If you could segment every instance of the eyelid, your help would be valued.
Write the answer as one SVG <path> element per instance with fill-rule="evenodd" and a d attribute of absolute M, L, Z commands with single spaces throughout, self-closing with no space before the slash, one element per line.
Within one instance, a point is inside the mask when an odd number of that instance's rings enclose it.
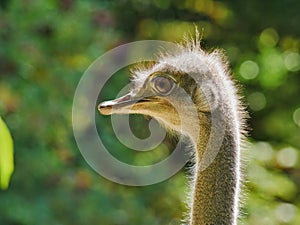
<path fill-rule="evenodd" d="M 167 73 L 160 72 L 156 72 L 151 75 L 153 77 L 152 79 L 156 78 L 154 77 L 160 77 L 158 76 L 163 77 L 164 77 L 171 80 L 175 83 L 178 84 L 179 82 L 171 75 Z"/>

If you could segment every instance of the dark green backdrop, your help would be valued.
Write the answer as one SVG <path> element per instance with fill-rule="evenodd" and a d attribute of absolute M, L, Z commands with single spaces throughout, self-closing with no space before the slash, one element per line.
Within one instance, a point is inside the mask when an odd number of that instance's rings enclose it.
<path fill-rule="evenodd" d="M 93 60 L 112 48 L 130 41 L 149 39 L 180 41 L 186 32 L 193 34 L 195 25 L 203 32 L 203 45 L 204 49 L 223 48 L 228 56 L 234 74 L 243 86 L 243 90 L 250 114 L 250 150 L 244 153 L 247 157 L 245 173 L 246 178 L 245 189 L 247 196 L 244 201 L 242 224 L 259 225 L 300 224 L 300 164 L 299 160 L 300 148 L 300 0 L 251 0 L 241 1 L 227 0 L 223 1 L 205 0 L 154 0 L 150 1 L 136 0 L 104 1 L 49 0 L 41 1 L 36 0 L 16 1 L 1 0 L 0 5 L 0 114 L 10 127 L 15 143 L 15 170 L 8 190 L 0 192 L 0 225 L 68 225 L 97 224 L 104 225 L 143 224 L 148 225 L 179 224 L 185 205 L 186 178 L 183 171 L 165 182 L 147 187 L 126 187 L 108 181 L 96 174 L 85 162 L 76 145 L 72 131 L 71 111 L 74 92 L 82 74 Z M 122 160 L 143 164 L 151 157 L 155 159 L 165 156 L 169 152 L 161 148 L 164 153 L 147 153 L 147 157 L 127 154 L 124 146 L 114 140 L 114 135 L 109 127 L 100 127 L 106 131 L 104 135 L 107 143 L 120 151 L 116 152 Z M 129 81 L 125 70 L 110 82 L 110 86 L 104 90 L 102 99 L 111 98 Z M 98 124 L 108 124 L 110 120 L 99 115 Z"/>

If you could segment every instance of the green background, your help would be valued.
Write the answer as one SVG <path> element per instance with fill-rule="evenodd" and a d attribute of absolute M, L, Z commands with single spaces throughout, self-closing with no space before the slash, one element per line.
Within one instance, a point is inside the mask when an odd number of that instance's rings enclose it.
<path fill-rule="evenodd" d="M 203 32 L 203 49 L 224 48 L 234 75 L 240 81 L 250 116 L 249 121 L 249 150 L 242 152 L 245 156 L 245 197 L 240 224 L 265 224 L 269 225 L 300 224 L 300 99 L 300 12 L 300 0 L 251 0 L 241 1 L 227 0 L 223 1 L 203 0 L 154 0 L 150 1 L 136 0 L 105 1 L 45 0 L 8 1 L 2 0 L 0 5 L 0 115 L 6 122 L 13 136 L 15 149 L 15 171 L 7 191 L 0 191 L 0 225 L 64 225 L 101 224 L 105 225 L 140 224 L 152 225 L 178 224 L 186 208 L 184 202 L 186 189 L 186 169 L 162 183 L 144 187 L 128 187 L 110 182 L 96 174 L 83 159 L 73 137 L 71 115 L 73 97 L 77 84 L 87 67 L 100 55 L 121 44 L 137 40 L 153 39 L 179 42 L 187 34 L 193 34 L 196 26 Z M 167 156 L 174 143 L 167 140 L 154 151 L 141 154 L 133 154 L 114 138 L 114 133 L 108 125 L 111 119 L 99 115 L 97 122 L 107 145 L 116 150 L 115 154 L 123 161 L 143 165 L 159 160 Z M 124 69 L 113 78 L 101 95 L 100 100 L 112 98 L 128 81 L 128 70 Z M 142 136 L 148 136 L 143 117 L 135 117 L 143 124 L 134 128 Z"/>

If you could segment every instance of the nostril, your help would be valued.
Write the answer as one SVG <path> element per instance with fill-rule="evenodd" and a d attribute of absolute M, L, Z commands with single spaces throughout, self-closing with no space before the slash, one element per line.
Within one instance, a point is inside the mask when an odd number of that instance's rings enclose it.
<path fill-rule="evenodd" d="M 120 98 L 116 99 L 116 102 L 120 103 L 121 102 L 126 102 L 131 100 L 131 95 L 128 94 Z"/>

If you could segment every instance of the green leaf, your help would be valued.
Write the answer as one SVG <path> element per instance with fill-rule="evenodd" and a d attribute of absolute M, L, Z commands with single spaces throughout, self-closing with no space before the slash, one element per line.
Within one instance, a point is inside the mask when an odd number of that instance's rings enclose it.
<path fill-rule="evenodd" d="M 10 178 L 12 174 L 14 169 L 13 148 L 13 141 L 9 131 L 6 125 L 0 116 L 0 189 L 7 189 L 9 184 Z"/>

